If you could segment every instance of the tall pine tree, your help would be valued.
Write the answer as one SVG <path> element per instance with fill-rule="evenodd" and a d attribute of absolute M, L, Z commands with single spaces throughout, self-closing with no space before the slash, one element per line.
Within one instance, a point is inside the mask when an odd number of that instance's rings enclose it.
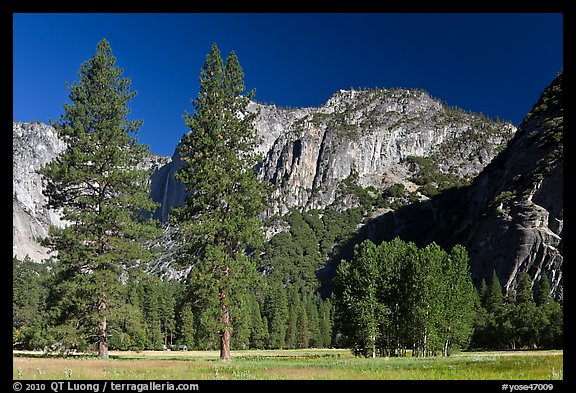
<path fill-rule="evenodd" d="M 258 140 L 253 124 L 256 114 L 246 110 L 254 92 L 245 93 L 244 74 L 235 54 L 231 51 L 224 64 L 217 46 L 213 44 L 201 72 L 199 93 L 193 102 L 194 110 L 193 114 L 185 113 L 185 122 L 190 131 L 184 136 L 179 146 L 179 152 L 184 164 L 176 178 L 184 184 L 189 195 L 183 207 L 177 210 L 175 216 L 187 245 L 187 264 L 193 267 L 190 278 L 191 288 L 196 298 L 203 304 L 204 319 L 210 319 L 220 338 L 220 359 L 230 361 L 230 340 L 233 326 L 231 317 L 232 309 L 239 306 L 242 292 L 248 286 L 246 278 L 256 267 L 246 255 L 246 250 L 261 243 L 263 238 L 259 216 L 263 210 L 267 192 L 264 183 L 257 179 L 254 168 L 258 160 L 255 151 Z"/>
<path fill-rule="evenodd" d="M 147 146 L 138 144 L 135 135 L 142 123 L 138 121 L 126 120 L 130 110 L 127 104 L 137 93 L 130 91 L 130 79 L 122 76 L 123 70 L 117 66 L 108 41 L 104 39 L 98 43 L 94 57 L 82 64 L 78 75 L 80 80 L 68 86 L 70 103 L 64 105 L 65 114 L 53 125 L 58 135 L 66 144 L 66 148 L 57 159 L 43 167 L 40 171 L 46 183 L 45 193 L 50 207 L 61 213 L 61 217 L 69 224 L 64 228 L 51 227 L 48 237 L 42 243 L 58 254 L 59 265 L 56 270 L 54 286 L 49 297 L 51 322 L 54 327 L 54 340 L 62 343 L 67 340 L 70 346 L 89 347 L 96 336 L 99 356 L 108 358 L 108 337 L 107 320 L 114 315 L 114 310 L 122 300 L 118 298 L 122 267 L 137 261 L 150 260 L 151 254 L 143 245 L 143 240 L 149 239 L 157 233 L 156 227 L 141 214 L 153 210 L 154 204 L 149 198 L 148 171 L 138 168 L 147 152 Z"/>

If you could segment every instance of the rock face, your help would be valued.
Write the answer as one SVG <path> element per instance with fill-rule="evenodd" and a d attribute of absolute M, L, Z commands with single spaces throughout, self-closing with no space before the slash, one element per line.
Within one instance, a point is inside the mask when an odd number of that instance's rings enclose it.
<path fill-rule="evenodd" d="M 262 139 L 258 151 L 264 159 L 258 166 L 260 177 L 275 186 L 274 199 L 269 205 L 268 215 L 283 214 L 293 207 L 303 210 L 326 207 L 335 202 L 342 181 L 354 175 L 360 185 L 381 188 L 397 182 L 410 183 L 410 165 L 405 159 L 410 156 L 424 156 L 433 159 L 443 172 L 469 179 L 478 174 L 491 160 L 515 132 L 515 127 L 506 123 L 496 123 L 477 115 L 450 108 L 424 91 L 399 89 L 339 90 L 320 108 L 281 109 L 274 106 L 251 103 L 249 110 L 260 111 L 254 126 Z M 27 225 L 28 232 L 21 229 L 20 221 L 28 218 L 14 208 L 14 238 L 15 254 L 21 256 L 30 252 L 20 247 L 22 236 L 31 244 L 35 242 L 26 234 L 34 230 L 41 235 L 56 217 L 53 213 L 39 210 L 44 204 L 39 176 L 34 173 L 43 163 L 55 157 L 60 145 L 52 129 L 48 126 L 14 123 L 14 168 L 28 168 L 26 173 L 15 171 L 13 182 L 20 190 L 14 198 L 14 206 L 34 202 L 37 211 L 35 224 Z M 166 223 L 171 208 L 182 204 L 186 196 L 183 186 L 173 177 L 182 164 L 177 150 L 172 158 L 153 157 L 142 165 L 153 170 L 151 177 L 151 198 L 160 204 L 154 216 Z M 51 145 L 50 154 L 38 149 L 37 139 Z M 355 200 L 349 199 L 338 207 L 344 209 L 354 206 Z M 16 135 L 28 135 L 29 143 L 25 143 Z M 36 134 L 29 131 L 34 127 L 38 127 Z M 36 179 L 34 184 L 29 184 L 29 179 Z M 42 259 L 40 253 L 33 258 Z M 35 156 L 33 165 L 29 160 Z"/>
<path fill-rule="evenodd" d="M 58 137 L 55 130 L 51 126 L 37 122 L 26 123 L 22 122 L 13 122 L 13 255 L 21 259 L 28 256 L 35 261 L 41 261 L 53 255 L 38 243 L 37 238 L 48 236 L 48 227 L 65 225 L 58 213 L 47 207 L 47 199 L 43 194 L 43 187 L 42 178 L 37 172 L 42 166 L 55 159 L 66 146 Z M 163 157 L 150 154 L 142 164 L 142 167 L 154 171 L 151 181 L 163 174 L 171 162 L 170 157 Z"/>
<path fill-rule="evenodd" d="M 514 289 L 517 273 L 527 271 L 536 283 L 542 274 L 547 274 L 554 294 L 559 299 L 563 299 L 563 122 L 562 75 L 560 75 L 545 90 L 529 114 L 524 120 L 509 145 L 477 178 L 467 195 L 467 220 L 462 231 L 462 238 L 472 256 L 471 267 L 473 276 L 489 278 L 495 268 L 506 290 Z"/>
<path fill-rule="evenodd" d="M 259 176 L 275 185 L 275 202 L 271 203 L 268 214 L 284 213 L 293 206 L 302 210 L 325 207 L 334 203 L 341 183 L 352 175 L 356 176 L 360 185 L 380 188 L 397 182 L 410 183 L 411 171 L 407 156 L 423 156 L 432 159 L 443 172 L 475 181 L 469 186 L 378 217 L 366 228 L 370 238 L 382 240 L 398 235 L 424 244 L 433 241 L 448 246 L 455 243 L 464 244 L 470 252 L 472 276 L 477 280 L 490 277 L 495 269 L 506 290 L 514 289 L 516 274 L 527 270 L 536 282 L 543 273 L 549 277 L 555 298 L 563 298 L 563 127 L 562 78 L 561 74 L 543 93 L 538 102 L 517 130 L 510 124 L 492 122 L 480 116 L 449 108 L 423 91 L 395 89 L 391 90 L 338 91 L 320 108 L 283 109 L 252 103 L 249 110 L 260 110 L 255 126 L 262 140 L 258 150 L 264 158 L 259 165 Z M 64 146 L 51 127 L 40 123 L 23 123 L 13 122 L 13 255 L 40 261 L 49 256 L 34 238 L 46 236 L 49 225 L 63 225 L 56 213 L 47 208 L 38 169 L 57 156 Z M 177 150 L 172 158 L 151 155 L 142 165 L 151 169 L 151 198 L 160 204 L 155 216 L 166 223 L 171 207 L 181 205 L 186 197 L 183 186 L 173 177 L 182 163 Z M 160 257 L 158 270 L 168 263 Z"/>
<path fill-rule="evenodd" d="M 509 124 L 496 124 L 459 111 L 451 111 L 424 91 L 395 90 L 340 91 L 331 97 L 326 104 L 319 108 L 310 108 L 291 111 L 282 110 L 285 130 L 275 141 L 268 152 L 259 175 L 276 186 L 274 197 L 279 198 L 279 202 L 273 209 L 273 213 L 286 213 L 291 206 L 305 210 L 323 208 L 334 202 L 340 182 L 352 175 L 357 175 L 359 185 L 379 188 L 407 179 L 409 172 L 405 159 L 409 156 L 438 157 L 442 170 L 456 173 L 462 177 L 474 176 L 496 155 L 495 150 L 509 139 L 516 129 Z M 270 127 L 270 119 L 262 113 L 255 125 L 261 135 L 265 135 Z M 470 136 L 474 136 L 477 140 L 472 144 Z"/>
<path fill-rule="evenodd" d="M 13 127 L 13 255 L 23 259 L 27 255 L 33 260 L 39 261 L 48 257 L 47 250 L 39 245 L 35 238 L 47 236 L 49 225 L 62 226 L 59 215 L 46 207 L 47 200 L 42 193 L 43 188 L 41 177 L 36 171 L 55 158 L 65 147 L 64 143 L 59 140 L 53 128 L 41 123 L 26 123 L 14 122 Z"/>
<path fill-rule="evenodd" d="M 511 124 L 493 122 L 474 114 L 469 114 L 448 107 L 422 90 L 384 89 L 380 90 L 349 91 L 341 90 L 332 96 L 321 108 L 284 109 L 252 103 L 248 109 L 261 111 L 254 125 L 262 141 L 257 151 L 263 155 L 258 176 L 276 186 L 268 215 L 283 214 L 293 207 L 305 210 L 326 207 L 334 202 L 341 182 L 352 175 L 357 175 L 360 185 L 380 188 L 398 182 L 407 181 L 410 174 L 406 158 L 410 156 L 424 156 L 433 158 L 443 172 L 456 174 L 463 178 L 471 178 L 487 165 L 516 130 Z M 152 184 L 154 201 L 163 204 L 156 217 L 165 222 L 170 208 L 183 202 L 183 188 L 174 179 L 173 175 L 182 164 L 176 151 L 171 164 L 155 173 Z"/>
<path fill-rule="evenodd" d="M 504 289 L 508 291 L 515 289 L 517 274 L 528 271 L 534 282 L 538 282 L 542 274 L 546 274 L 551 284 L 553 294 L 559 301 L 563 299 L 563 136 L 562 76 L 560 75 L 545 90 L 504 150 L 487 166 L 483 169 L 470 186 L 444 193 L 429 200 L 387 213 L 378 217 L 367 226 L 364 237 L 377 241 L 389 240 L 396 236 L 424 245 L 434 241 L 445 247 L 450 247 L 457 243 L 463 244 L 469 252 L 472 277 L 478 283 L 484 278 L 488 283 L 495 270 Z"/>

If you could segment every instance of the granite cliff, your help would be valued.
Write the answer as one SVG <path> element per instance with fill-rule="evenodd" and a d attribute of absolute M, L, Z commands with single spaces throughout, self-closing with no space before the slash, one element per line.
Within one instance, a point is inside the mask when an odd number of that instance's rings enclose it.
<path fill-rule="evenodd" d="M 13 255 L 23 259 L 27 255 L 33 260 L 39 261 L 47 257 L 47 250 L 38 244 L 35 238 L 47 236 L 49 225 L 59 226 L 63 224 L 58 214 L 45 206 L 47 201 L 42 192 L 43 188 L 41 176 L 35 172 L 48 162 L 56 158 L 65 146 L 63 142 L 59 140 L 53 128 L 47 125 L 37 122 L 26 123 L 14 122 L 13 127 Z"/>
<path fill-rule="evenodd" d="M 471 267 L 473 276 L 488 277 L 495 268 L 506 290 L 514 289 L 517 273 L 527 271 L 537 283 L 542 274 L 547 274 L 555 297 L 563 299 L 563 115 L 562 74 L 548 86 L 521 125 L 507 148 L 487 167 L 481 172 L 466 196 L 466 219 L 461 230 L 461 238 L 472 256 Z"/>
<path fill-rule="evenodd" d="M 290 109 L 252 103 L 249 110 L 260 110 L 254 126 L 261 138 L 259 150 L 264 159 L 259 165 L 259 176 L 274 185 L 273 200 L 270 204 L 268 215 L 283 214 L 293 207 L 303 210 L 324 208 L 335 201 L 341 182 L 352 175 L 357 176 L 359 185 L 380 188 L 399 182 L 409 182 L 411 165 L 406 159 L 411 156 L 430 157 L 439 167 L 442 172 L 450 173 L 464 180 L 470 180 L 484 168 L 515 132 L 515 127 L 508 123 L 493 122 L 480 115 L 467 113 L 448 106 L 421 90 L 389 89 L 368 90 L 339 90 L 322 107 Z M 183 202 L 183 188 L 172 177 L 181 164 L 177 151 L 171 163 L 153 174 L 153 198 L 162 205 L 156 216 L 162 221 L 166 220 L 170 207 Z M 353 206 L 351 202 L 345 208 Z"/>
<path fill-rule="evenodd" d="M 383 239 L 398 235 L 421 242 L 464 243 L 470 251 L 474 278 L 487 277 L 495 268 L 506 289 L 512 289 L 516 273 L 528 270 L 534 278 L 548 273 L 557 297 L 562 296 L 562 158 L 561 151 L 562 109 L 557 80 L 543 95 L 540 101 L 518 130 L 512 125 L 450 107 L 421 90 L 389 89 L 339 90 L 321 107 L 292 109 L 252 103 L 249 110 L 260 111 L 255 126 L 261 138 L 258 150 L 263 159 L 257 165 L 258 175 L 274 186 L 274 199 L 270 201 L 267 216 L 281 215 L 291 208 L 302 210 L 319 209 L 336 205 L 340 211 L 355 206 L 359 201 L 339 198 L 342 184 L 353 177 L 360 187 L 373 187 L 379 191 L 398 182 L 415 191 L 414 176 L 418 166 L 411 157 L 424 157 L 441 172 L 467 185 L 430 198 L 417 191 L 419 202 L 396 210 L 379 212 L 365 228 L 368 238 Z M 27 255 L 38 262 L 47 256 L 34 240 L 35 236 L 46 236 L 48 225 L 62 225 L 56 213 L 46 209 L 41 180 L 35 170 L 55 157 L 63 147 L 51 127 L 38 123 L 15 123 L 13 127 L 13 254 L 21 258 Z M 163 222 L 167 221 L 171 207 L 180 205 L 186 199 L 183 187 L 173 176 L 182 165 L 177 149 L 173 157 L 150 156 L 143 166 L 151 169 L 151 198 L 160 204 L 155 216 Z M 155 269 L 161 270 L 169 262 L 164 255 Z"/>
<path fill-rule="evenodd" d="M 561 73 L 544 91 L 505 148 L 483 169 L 469 186 L 450 190 L 435 197 L 376 217 L 359 237 L 370 238 L 377 241 L 388 240 L 396 236 L 424 245 L 434 241 L 446 247 L 459 243 L 465 245 L 469 252 L 471 273 L 477 283 L 484 278 L 488 283 L 495 270 L 505 291 L 515 290 L 517 274 L 527 271 L 536 283 L 546 273 L 551 284 L 553 295 L 559 300 L 563 299 L 563 116 L 562 77 Z"/>

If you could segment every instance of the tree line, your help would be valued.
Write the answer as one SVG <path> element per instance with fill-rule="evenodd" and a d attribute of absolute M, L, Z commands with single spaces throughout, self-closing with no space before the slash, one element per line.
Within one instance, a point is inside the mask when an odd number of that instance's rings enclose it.
<path fill-rule="evenodd" d="M 447 253 L 435 245 L 420 249 L 399 239 L 378 245 L 366 241 L 356 247 L 356 255 L 350 262 L 346 261 L 339 266 L 334 295 L 324 299 L 315 291 L 284 284 L 273 278 L 261 279 L 253 291 L 245 293 L 240 307 L 232 313 L 233 330 L 231 340 L 231 349 L 281 349 L 350 347 L 357 356 L 420 356 L 449 354 L 452 349 L 490 349 L 563 348 L 563 314 L 561 304 L 552 298 L 548 279 L 544 273 L 535 287 L 527 273 L 520 273 L 516 290 L 505 296 L 495 272 L 489 285 L 484 282 L 472 292 L 467 274 L 465 249 L 458 247 Z M 163 280 L 136 268 L 120 287 L 123 303 L 109 320 L 110 348 L 117 350 L 159 350 L 186 345 L 186 349 L 213 350 L 218 348 L 219 338 L 211 320 L 203 320 L 199 309 L 193 306 L 185 282 Z M 57 307 L 48 296 L 55 279 L 53 272 L 55 261 L 49 260 L 43 264 L 13 258 L 13 344 L 16 348 L 55 351 L 90 350 L 93 345 L 88 335 L 83 341 L 81 331 L 58 336 L 48 327 L 50 314 Z M 434 259 L 439 263 L 435 267 L 422 265 Z M 449 279 L 452 284 L 445 288 L 445 284 Z"/>
<path fill-rule="evenodd" d="M 547 275 L 543 272 L 536 286 L 527 272 L 518 273 L 515 288 L 504 294 L 498 277 L 494 271 L 489 287 L 483 279 L 478 289 L 474 287 L 470 274 L 466 249 L 458 244 L 448 253 L 434 243 L 420 249 L 413 243 L 396 238 L 378 245 L 368 240 L 355 246 L 354 257 L 350 262 L 345 260 L 339 265 L 335 279 L 334 302 L 335 308 L 334 327 L 339 345 L 351 347 L 355 354 L 368 357 L 383 356 L 412 356 L 449 355 L 452 349 L 550 349 L 563 347 L 563 306 L 553 299 Z"/>
<path fill-rule="evenodd" d="M 159 350 L 185 347 L 190 350 L 214 350 L 219 348 L 219 337 L 212 319 L 203 319 L 203 312 L 192 300 L 185 282 L 163 280 L 140 269 L 134 269 L 119 287 L 118 297 L 122 299 L 122 304 L 117 305 L 107 320 L 109 333 L 108 344 L 113 350 Z M 288 289 L 276 281 L 266 285 L 261 281 L 254 291 L 243 293 L 239 307 L 231 310 L 231 319 L 234 328 L 231 333 L 231 349 L 286 349 L 331 347 L 333 342 L 333 307 L 330 299 L 322 299 L 316 292 L 299 290 L 294 286 Z M 90 325 L 78 326 L 76 330 L 51 327 L 50 314 L 57 312 L 58 304 L 50 294 L 57 278 L 53 271 L 56 262 L 50 260 L 42 264 L 35 263 L 28 258 L 21 260 L 13 258 L 13 344 L 16 348 L 55 351 L 66 353 L 74 350 L 87 351 L 93 350 L 94 340 L 86 329 Z M 69 299 L 71 303 L 81 299 Z"/>
<path fill-rule="evenodd" d="M 479 301 L 473 325 L 474 329 L 471 345 L 476 348 L 505 349 L 532 348 L 563 348 L 563 310 L 562 305 L 551 297 L 550 281 L 544 271 L 535 286 L 528 272 L 522 272 L 518 274 L 516 289 L 504 295 L 498 278 L 495 271 L 488 286 L 483 279 L 478 292 Z"/>

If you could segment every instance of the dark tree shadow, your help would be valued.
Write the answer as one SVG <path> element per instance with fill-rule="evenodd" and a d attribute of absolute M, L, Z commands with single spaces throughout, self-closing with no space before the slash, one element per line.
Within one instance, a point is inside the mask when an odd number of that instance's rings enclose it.
<path fill-rule="evenodd" d="M 351 260 L 354 255 L 354 247 L 366 240 L 370 240 L 376 244 L 399 237 L 403 240 L 413 242 L 419 247 L 423 247 L 434 241 L 444 249 L 450 249 L 456 244 L 463 241 L 466 224 L 465 218 L 467 205 L 466 200 L 470 187 L 449 188 L 437 195 L 427 200 L 410 204 L 370 219 L 349 238 L 337 245 L 325 266 L 317 271 L 317 276 L 320 282 L 320 293 L 323 298 L 330 297 L 333 290 L 336 270 L 342 260 Z"/>

